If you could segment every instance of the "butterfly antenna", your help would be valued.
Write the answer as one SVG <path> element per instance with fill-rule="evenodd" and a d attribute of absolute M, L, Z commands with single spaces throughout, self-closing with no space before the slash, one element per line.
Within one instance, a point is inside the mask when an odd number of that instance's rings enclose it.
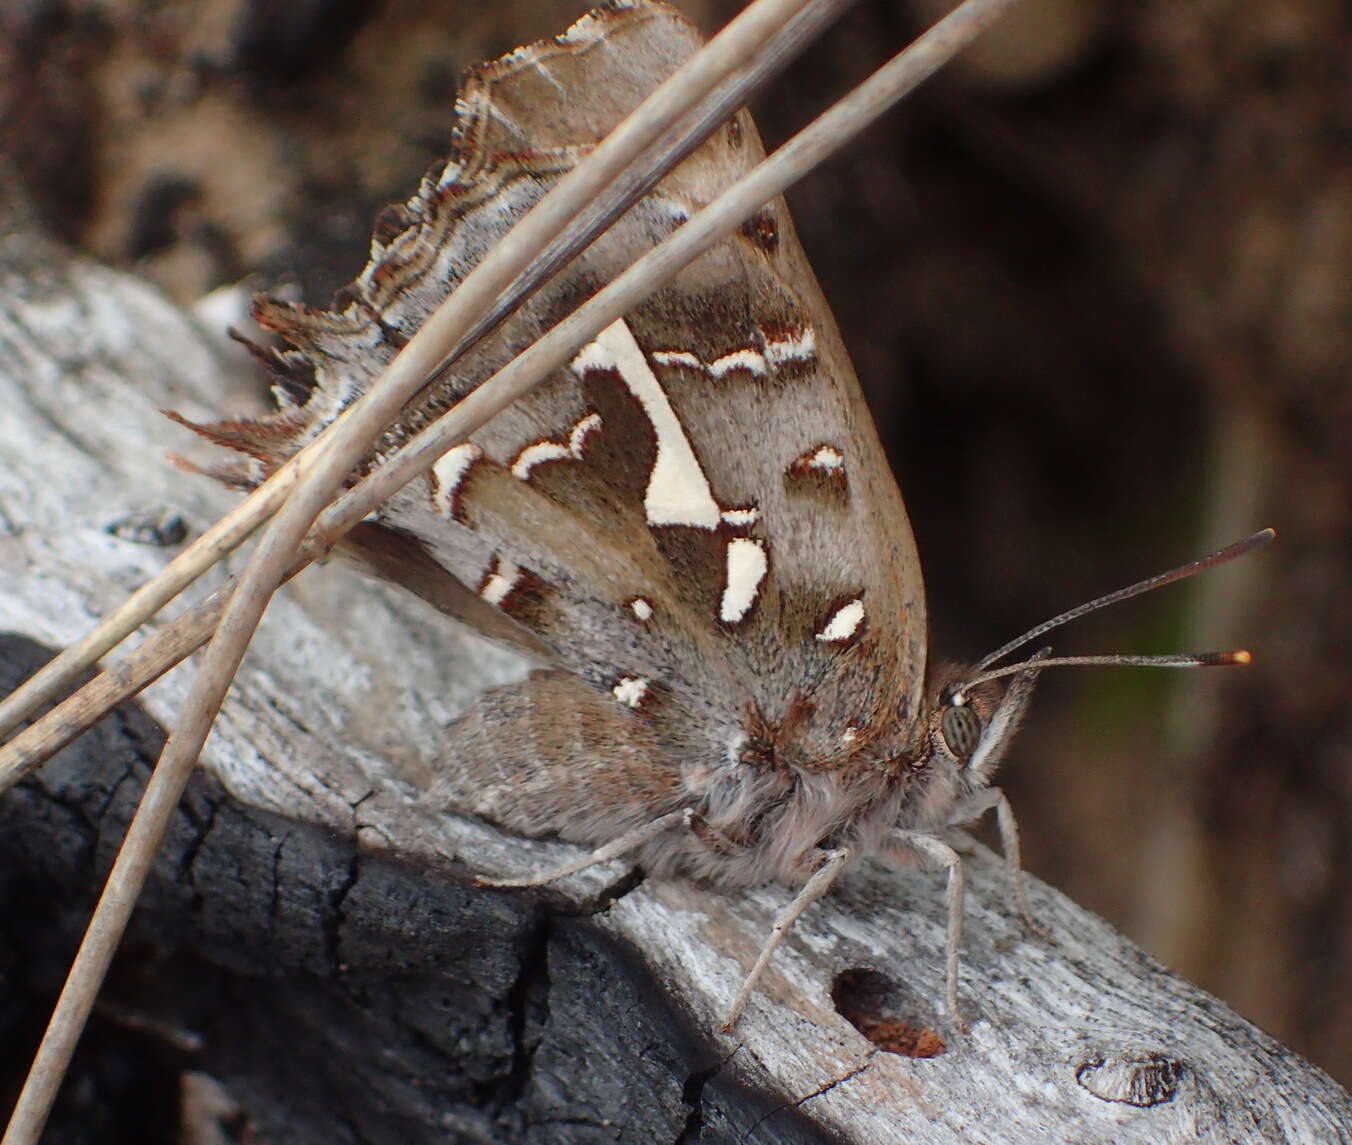
<path fill-rule="evenodd" d="M 1050 631 L 1090 613 L 1224 564 L 1269 543 L 1276 535 L 1273 529 L 1265 528 L 1242 540 L 1196 560 L 1084 603 L 1038 625 L 998 649 L 975 666 L 973 676 L 956 691 L 965 691 L 978 683 L 1018 672 L 1028 667 L 1032 662 L 1017 664 L 991 672 L 986 671 L 1011 653 Z M 1249 663 L 1252 656 L 1244 651 L 1154 656 L 1113 656 L 1042 659 L 1035 662 L 1038 668 L 1073 664 L 1122 665 L 1167 667 L 1195 667 Z"/>
<path fill-rule="evenodd" d="M 1041 670 L 1052 667 L 1073 666 L 1126 666 L 1172 668 L 1190 668 L 1250 664 L 1253 656 L 1246 649 L 1214 652 L 1153 655 L 1107 655 L 1048 658 L 1034 658 L 979 674 L 951 692 L 954 701 L 976 685 L 1031 669 Z"/>

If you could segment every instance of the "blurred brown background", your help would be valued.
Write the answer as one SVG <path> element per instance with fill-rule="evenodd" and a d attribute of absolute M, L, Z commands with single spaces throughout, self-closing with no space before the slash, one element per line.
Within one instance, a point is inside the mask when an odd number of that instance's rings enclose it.
<path fill-rule="evenodd" d="M 800 230 L 846 335 L 907 497 L 926 567 L 937 655 L 972 658 L 1062 608 L 1271 524 L 1279 543 L 1239 565 L 1085 621 L 1057 639 L 1061 653 L 1252 647 L 1251 670 L 1192 674 L 1101 669 L 1049 675 L 1004 782 L 1022 819 L 1028 865 L 1344 1081 L 1352 1083 L 1352 707 L 1349 703 L 1352 411 L 1347 334 L 1352 325 L 1352 10 L 1340 0 L 1027 0 L 1021 15 L 792 195 Z M 582 0 L 12 0 L 0 7 L 0 175 L 7 202 L 79 248 L 156 281 L 186 305 L 221 284 L 289 285 L 319 303 L 360 269 L 375 211 L 407 194 L 444 148 L 462 67 L 565 27 Z M 762 131 L 772 145 L 901 45 L 939 0 L 867 0 L 758 102 Z M 692 0 L 686 7 L 709 30 L 734 10 L 730 0 Z"/>

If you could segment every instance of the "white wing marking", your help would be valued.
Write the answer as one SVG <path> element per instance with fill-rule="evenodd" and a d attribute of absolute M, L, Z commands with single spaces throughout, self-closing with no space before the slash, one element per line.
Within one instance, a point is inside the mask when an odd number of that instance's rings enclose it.
<path fill-rule="evenodd" d="M 638 400 L 654 429 L 657 451 L 645 496 L 645 516 L 649 525 L 682 525 L 714 530 L 720 520 L 720 510 L 692 448 L 671 405 L 625 321 L 617 320 L 574 358 L 573 368 L 579 375 L 592 368 L 616 369 L 625 385 Z"/>
<path fill-rule="evenodd" d="M 720 619 L 726 623 L 738 623 L 744 619 L 755 602 L 768 568 L 768 563 L 763 542 L 744 538 L 735 538 L 728 542 L 726 553 L 727 580 L 720 604 Z"/>

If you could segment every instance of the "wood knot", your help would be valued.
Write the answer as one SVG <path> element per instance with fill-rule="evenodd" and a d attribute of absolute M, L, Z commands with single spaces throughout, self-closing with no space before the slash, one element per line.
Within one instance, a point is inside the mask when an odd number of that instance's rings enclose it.
<path fill-rule="evenodd" d="M 1137 1050 L 1093 1059 L 1080 1065 L 1076 1072 L 1077 1084 L 1102 1100 L 1145 1108 L 1165 1104 L 1174 1098 L 1185 1067 L 1184 1063 L 1159 1052 Z"/>
<path fill-rule="evenodd" d="M 181 543 L 188 535 L 188 525 L 182 514 L 170 508 L 162 506 L 147 506 L 134 509 L 107 524 L 103 531 L 125 541 L 155 547 L 172 547 Z"/>

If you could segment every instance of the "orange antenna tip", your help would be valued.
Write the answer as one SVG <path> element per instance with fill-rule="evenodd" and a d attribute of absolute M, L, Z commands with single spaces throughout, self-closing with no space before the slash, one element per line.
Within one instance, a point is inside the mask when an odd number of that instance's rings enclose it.
<path fill-rule="evenodd" d="M 1247 650 L 1232 650 L 1234 651 L 1215 652 L 1199 654 L 1197 658 L 1197 666 L 1218 666 L 1247 665 L 1252 662 L 1254 656 Z"/>

